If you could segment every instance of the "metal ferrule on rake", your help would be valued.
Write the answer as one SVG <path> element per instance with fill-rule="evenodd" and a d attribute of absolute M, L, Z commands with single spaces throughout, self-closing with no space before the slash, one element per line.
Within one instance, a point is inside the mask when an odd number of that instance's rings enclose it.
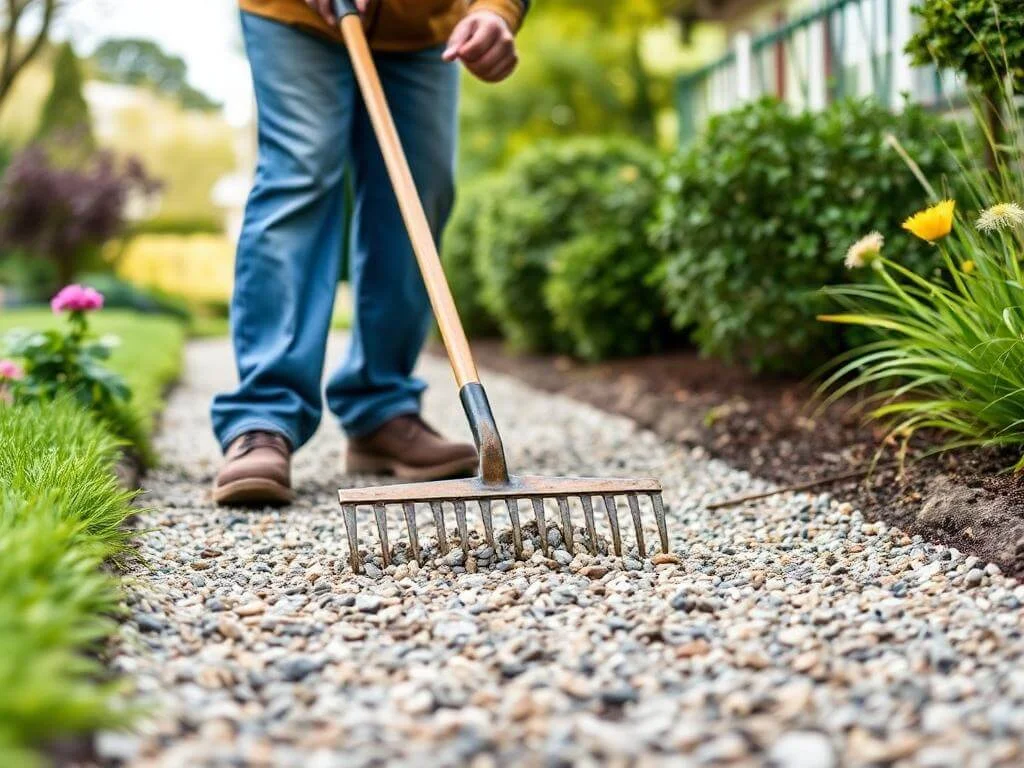
<path fill-rule="evenodd" d="M 598 538 L 592 499 L 600 496 L 607 510 L 615 555 L 622 556 L 623 547 L 618 525 L 616 496 L 625 496 L 633 519 L 638 555 L 645 556 L 639 496 L 649 496 L 656 521 L 662 550 L 667 553 L 669 546 L 660 484 L 654 479 L 553 478 L 509 475 L 498 430 L 482 385 L 434 243 L 432 230 L 424 212 L 381 85 L 356 6 L 351 0 L 333 0 L 333 5 L 349 55 L 408 233 L 460 390 L 460 395 L 480 456 L 480 474 L 476 478 L 339 490 L 353 571 L 362 571 L 358 545 L 358 506 L 372 507 L 385 568 L 392 562 L 387 525 L 387 504 L 402 505 L 412 558 L 421 561 L 422 549 L 417 529 L 416 504 L 430 505 L 436 531 L 438 551 L 444 556 L 450 550 L 444 517 L 444 504 L 453 505 L 461 549 L 468 557 L 470 537 L 466 503 L 477 502 L 488 546 L 495 547 L 492 502 L 505 502 L 512 530 L 512 545 L 517 558 L 525 551 L 518 502 L 529 499 L 537 522 L 542 552 L 549 553 L 548 529 L 544 506 L 545 498 L 557 502 L 562 538 L 569 553 L 575 554 L 577 541 L 571 519 L 570 498 L 579 498 L 585 518 L 585 545 L 592 554 L 598 554 Z"/>

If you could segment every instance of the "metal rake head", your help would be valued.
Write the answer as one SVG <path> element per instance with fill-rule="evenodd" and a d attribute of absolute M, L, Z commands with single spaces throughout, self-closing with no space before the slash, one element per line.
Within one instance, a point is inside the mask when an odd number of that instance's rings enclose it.
<path fill-rule="evenodd" d="M 583 510 L 587 534 L 585 544 L 590 553 L 596 555 L 598 539 L 593 500 L 597 496 L 603 503 L 607 515 L 615 556 L 622 556 L 623 550 L 617 511 L 617 496 L 626 498 L 633 522 L 637 548 L 641 557 L 646 554 L 640 502 L 641 495 L 649 498 L 658 530 L 662 552 L 668 553 L 669 545 L 661 484 L 655 479 L 554 478 L 535 476 L 512 476 L 506 483 L 490 484 L 476 478 L 340 490 L 339 494 L 349 545 L 351 566 L 356 574 L 362 571 L 358 543 L 357 512 L 358 506 L 372 506 L 385 567 L 390 564 L 391 556 L 387 525 L 387 505 L 402 505 L 412 557 L 422 563 L 416 516 L 416 504 L 429 504 L 438 538 L 438 550 L 444 556 L 449 550 L 444 515 L 444 504 L 449 503 L 453 506 L 462 550 L 469 555 L 469 527 L 467 517 L 467 502 L 478 503 L 486 544 L 495 547 L 492 503 L 504 501 L 512 527 L 512 543 L 517 559 L 523 556 L 523 538 L 519 507 L 520 500 L 530 500 L 539 532 L 542 551 L 547 557 L 549 548 L 544 500 L 553 498 L 558 504 L 562 537 L 568 552 L 575 555 L 576 544 L 568 499 L 578 497 Z"/>

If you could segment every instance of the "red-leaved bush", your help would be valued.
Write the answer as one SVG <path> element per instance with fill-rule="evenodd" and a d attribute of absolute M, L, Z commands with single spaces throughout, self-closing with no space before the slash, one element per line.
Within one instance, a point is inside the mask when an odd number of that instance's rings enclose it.
<path fill-rule="evenodd" d="M 132 195 L 151 195 L 159 189 L 160 183 L 149 176 L 140 161 L 134 158 L 118 161 L 112 153 L 99 150 L 84 167 L 62 167 L 52 162 L 44 148 L 30 145 L 13 159 L 0 183 L 0 249 L 21 249 L 36 258 L 46 259 L 54 265 L 56 282 L 65 284 L 71 281 L 83 255 L 89 250 L 119 235 L 126 228 L 125 209 Z"/>

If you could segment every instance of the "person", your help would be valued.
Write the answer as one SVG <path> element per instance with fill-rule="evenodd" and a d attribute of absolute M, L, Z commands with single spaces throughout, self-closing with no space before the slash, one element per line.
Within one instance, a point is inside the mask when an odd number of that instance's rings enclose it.
<path fill-rule="evenodd" d="M 258 119 L 258 163 L 238 245 L 231 313 L 231 328 L 239 381 L 236 390 L 216 395 L 211 408 L 212 424 L 226 458 L 214 482 L 213 497 L 218 504 L 284 504 L 292 500 L 290 455 L 308 441 L 320 423 L 324 401 L 348 435 L 346 472 L 392 474 L 412 482 L 473 474 L 478 460 L 473 445 L 446 440 L 420 417 L 420 400 L 426 385 L 412 374 L 430 325 L 431 310 L 389 179 L 329 0 L 240 0 L 244 41 L 254 81 Z M 434 236 L 439 241 L 453 203 L 459 63 L 479 79 L 493 83 L 508 77 L 518 64 L 514 35 L 528 10 L 526 0 L 361 0 L 358 6 L 390 107 Z M 350 238 L 350 276 L 354 309 L 348 354 L 321 391 L 321 378 L 345 236 Z M 351 232 L 344 232 L 345 168 L 350 169 L 354 193 Z"/>

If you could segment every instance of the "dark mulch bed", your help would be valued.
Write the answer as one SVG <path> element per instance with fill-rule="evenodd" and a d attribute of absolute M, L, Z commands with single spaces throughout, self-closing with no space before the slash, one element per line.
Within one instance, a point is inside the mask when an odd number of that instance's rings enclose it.
<path fill-rule="evenodd" d="M 879 520 L 998 564 L 1005 572 L 1024 577 L 1024 480 L 1005 471 L 1018 458 L 1014 453 L 971 449 L 920 459 L 924 446 L 912 446 L 900 472 L 899 444 L 883 445 L 884 431 L 865 425 L 852 408 L 854 402 L 844 401 L 819 414 L 808 403 L 814 389 L 806 383 L 754 377 L 746 372 L 685 352 L 587 365 L 556 357 L 510 355 L 495 341 L 478 341 L 473 346 L 482 366 L 513 375 L 542 390 L 560 393 L 629 417 L 668 440 L 687 446 L 701 446 L 712 456 L 786 487 L 868 468 L 877 455 L 880 461 L 874 472 L 855 479 L 821 485 L 819 490 L 830 492 L 859 507 L 869 519 Z"/>

